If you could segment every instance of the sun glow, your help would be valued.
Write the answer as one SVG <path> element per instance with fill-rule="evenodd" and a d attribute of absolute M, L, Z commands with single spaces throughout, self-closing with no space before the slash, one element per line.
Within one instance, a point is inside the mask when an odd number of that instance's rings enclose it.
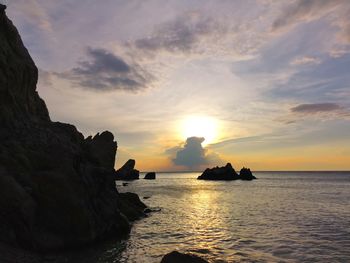
<path fill-rule="evenodd" d="M 204 145 L 211 143 L 216 140 L 217 134 L 217 125 L 218 127 L 216 120 L 210 117 L 200 116 L 192 116 L 185 118 L 182 124 L 181 131 L 182 136 L 185 140 L 189 137 L 203 137 L 205 138 Z"/>

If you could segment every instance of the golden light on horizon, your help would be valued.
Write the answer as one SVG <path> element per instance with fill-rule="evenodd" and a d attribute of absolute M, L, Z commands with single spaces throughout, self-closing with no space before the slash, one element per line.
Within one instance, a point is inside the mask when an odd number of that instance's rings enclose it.
<path fill-rule="evenodd" d="M 181 135 L 184 139 L 185 140 L 190 137 L 204 137 L 205 139 L 204 143 L 202 144 L 206 145 L 215 141 L 218 135 L 218 124 L 216 120 L 214 118 L 205 116 L 189 116 L 183 120 L 181 127 Z"/>

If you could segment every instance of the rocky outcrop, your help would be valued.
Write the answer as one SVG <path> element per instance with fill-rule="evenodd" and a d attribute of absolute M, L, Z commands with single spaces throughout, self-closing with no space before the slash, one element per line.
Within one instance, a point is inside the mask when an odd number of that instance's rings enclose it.
<path fill-rule="evenodd" d="M 162 258 L 161 263 L 207 263 L 209 262 L 195 255 L 187 253 L 186 254 L 178 252 L 179 251 L 174 251 L 172 252 L 167 254 Z"/>
<path fill-rule="evenodd" d="M 156 179 L 156 173 L 154 172 L 149 172 L 148 174 L 147 172 L 144 178 L 145 179 L 149 180 L 153 180 Z"/>
<path fill-rule="evenodd" d="M 129 219 L 134 219 L 143 214 L 139 199 L 134 205 L 135 199 L 128 199 L 128 207 L 132 212 L 123 213 L 124 197 L 117 192 L 114 179 L 114 162 L 117 146 L 113 136 L 109 131 L 84 139 L 83 135 L 72 125 L 51 121 L 45 103 L 35 90 L 38 77 L 38 70 L 23 44 L 17 31 L 5 13 L 5 6 L 0 5 L 0 241 L 16 246 L 39 249 L 52 249 L 81 246 L 110 236 L 121 237 L 130 231 Z"/>
<path fill-rule="evenodd" d="M 252 180 L 257 178 L 252 174 L 252 173 L 250 169 L 248 168 L 243 167 L 240 171 L 240 179 L 245 180 Z"/>
<path fill-rule="evenodd" d="M 138 195 L 134 193 L 127 192 L 125 193 L 120 193 L 118 203 L 120 211 L 131 221 L 137 220 L 141 217 L 145 216 L 145 214 L 147 207 L 140 199 Z"/>
<path fill-rule="evenodd" d="M 238 179 L 239 176 L 234 169 L 230 163 L 227 163 L 226 166 L 222 167 L 207 168 L 197 179 L 208 180 L 233 180 Z"/>
<path fill-rule="evenodd" d="M 220 167 L 208 168 L 196 179 L 203 180 L 239 180 L 237 179 L 246 180 L 250 180 L 257 179 L 252 175 L 251 170 L 246 168 L 242 168 L 241 172 L 239 175 L 232 166 L 231 163 L 227 163 L 226 166 Z"/>
<path fill-rule="evenodd" d="M 0 7 L 0 121 L 1 125 L 5 125 L 13 127 L 17 122 L 21 122 L 29 120 L 36 121 L 49 121 L 49 114 L 44 102 L 38 95 L 36 91 L 36 86 L 38 75 L 38 71 L 26 48 L 24 46 L 19 35 L 17 30 L 12 23 L 7 17 L 5 13 L 6 6 L 2 5 Z"/>
<path fill-rule="evenodd" d="M 115 179 L 118 180 L 135 180 L 139 179 L 139 172 L 136 168 L 135 170 L 135 164 L 136 164 L 135 160 L 131 159 L 130 159 L 119 169 L 115 172 Z"/>

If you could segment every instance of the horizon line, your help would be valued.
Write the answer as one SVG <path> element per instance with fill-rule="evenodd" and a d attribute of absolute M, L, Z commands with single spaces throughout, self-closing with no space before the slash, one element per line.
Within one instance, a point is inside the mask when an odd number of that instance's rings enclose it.
<path fill-rule="evenodd" d="M 350 174 L 350 170 L 252 170 L 252 172 L 349 172 Z M 153 171 L 156 173 L 201 173 L 204 171 L 196 171 L 187 170 L 183 171 Z M 152 171 L 140 171 L 140 173 L 147 173 Z"/>

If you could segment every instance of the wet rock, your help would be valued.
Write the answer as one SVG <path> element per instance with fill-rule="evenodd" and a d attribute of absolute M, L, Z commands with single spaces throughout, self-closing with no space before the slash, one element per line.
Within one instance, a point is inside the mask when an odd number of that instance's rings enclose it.
<path fill-rule="evenodd" d="M 130 159 L 119 169 L 115 172 L 115 180 L 135 180 L 139 179 L 139 172 L 136 168 L 135 170 L 135 164 L 136 164 L 135 160 L 131 159 Z"/>
<path fill-rule="evenodd" d="M 125 193 L 120 193 L 118 202 L 119 208 L 123 215 L 124 215 L 129 219 L 127 220 L 133 221 L 138 219 L 141 217 L 145 216 L 144 210 L 148 208 L 147 207 L 140 199 L 138 195 L 134 193 L 127 192 Z"/>
<path fill-rule="evenodd" d="M 153 211 L 149 208 L 145 208 L 143 212 L 147 214 L 147 213 L 151 213 Z"/>
<path fill-rule="evenodd" d="M 174 251 L 172 252 L 167 254 L 162 258 L 161 263 L 207 263 L 209 262 L 195 255 L 187 253 L 186 254 L 178 252 L 179 251 Z"/>
<path fill-rule="evenodd" d="M 146 174 L 144 178 L 144 179 L 153 180 L 151 179 L 156 179 L 156 173 L 154 172 L 150 172 Z"/>
<path fill-rule="evenodd" d="M 110 237 L 123 237 L 131 230 L 128 218 L 133 220 L 142 215 L 145 207 L 136 195 L 127 198 L 116 190 L 114 176 L 114 164 L 117 146 L 112 133 L 107 131 L 87 139 L 72 125 L 51 121 L 45 103 L 39 96 L 36 90 L 36 85 L 38 78 L 38 70 L 22 42 L 17 30 L 6 16 L 4 5 L 0 5 L 0 241 L 7 244 L 40 250 L 77 247 Z"/>
<path fill-rule="evenodd" d="M 240 179 L 245 180 L 250 180 L 257 179 L 251 174 L 250 169 L 244 168 L 241 170 L 242 176 L 241 174 L 239 175 L 232 166 L 231 163 L 227 163 L 226 166 L 220 167 L 208 168 L 196 179 L 203 180 L 236 180 Z"/>

